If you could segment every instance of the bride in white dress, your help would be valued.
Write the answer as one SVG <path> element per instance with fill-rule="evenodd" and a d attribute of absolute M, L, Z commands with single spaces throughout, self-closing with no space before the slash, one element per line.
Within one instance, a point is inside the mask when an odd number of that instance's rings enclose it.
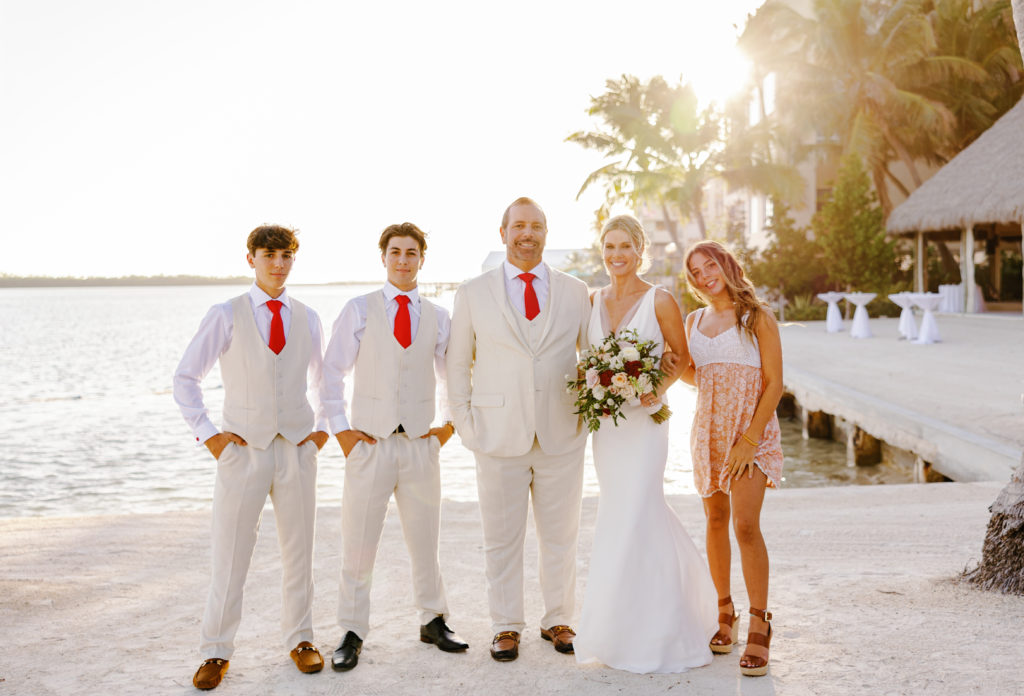
<path fill-rule="evenodd" d="M 649 415 L 659 404 L 648 394 L 642 406 L 625 405 L 617 426 L 607 418 L 593 437 L 593 455 L 600 487 L 600 500 L 583 606 L 574 645 L 577 663 L 599 662 L 611 667 L 638 673 L 671 673 L 709 664 L 713 657 L 708 643 L 717 630 L 716 594 L 707 565 L 664 496 L 663 484 L 668 442 L 668 424 L 657 424 Z M 611 284 L 593 294 L 589 341 L 594 345 L 614 330 L 636 329 L 641 340 L 656 340 L 659 356 L 666 344 L 688 364 L 685 336 L 679 308 L 671 294 L 638 278 L 647 241 L 640 223 L 630 215 L 620 215 L 608 221 L 601 232 L 601 245 Z M 663 393 L 669 384 L 667 378 L 658 391 Z"/>

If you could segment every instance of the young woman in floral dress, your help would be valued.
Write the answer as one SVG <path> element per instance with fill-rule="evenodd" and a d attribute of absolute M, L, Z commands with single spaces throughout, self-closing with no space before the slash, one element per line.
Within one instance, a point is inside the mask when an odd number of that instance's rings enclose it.
<path fill-rule="evenodd" d="M 708 305 L 686 316 L 686 327 L 691 365 L 682 378 L 698 387 L 698 398 L 691 439 L 695 486 L 703 498 L 707 524 L 706 542 L 709 565 L 719 600 L 719 630 L 709 644 L 714 653 L 730 653 L 736 640 L 737 614 L 730 595 L 731 548 L 729 534 L 730 517 L 740 551 L 744 579 L 750 604 L 750 618 L 746 648 L 740 661 L 741 673 L 750 676 L 763 676 L 768 670 L 771 613 L 767 611 L 769 560 L 760 527 L 760 513 L 766 488 L 779 486 L 783 462 L 778 421 L 775 411 L 783 391 L 781 341 L 773 314 L 756 295 L 753 286 L 732 254 L 715 241 L 695 244 L 684 258 L 689 289 Z"/>

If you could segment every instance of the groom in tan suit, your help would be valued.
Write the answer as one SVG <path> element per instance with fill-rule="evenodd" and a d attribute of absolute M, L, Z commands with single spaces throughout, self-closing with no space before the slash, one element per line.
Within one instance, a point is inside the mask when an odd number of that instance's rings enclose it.
<path fill-rule="evenodd" d="M 506 248 L 506 259 L 501 266 L 464 283 L 456 293 L 447 361 L 449 399 L 454 423 L 464 445 L 475 453 L 484 538 L 489 602 L 494 636 L 490 653 L 496 661 L 509 661 L 517 658 L 520 633 L 525 626 L 523 594 L 523 553 L 527 516 L 531 493 L 539 547 L 540 577 L 545 608 L 540 634 L 562 653 L 573 653 L 571 622 L 575 604 L 576 554 L 582 490 L 583 451 L 587 432 L 574 412 L 573 399 L 566 391 L 566 375 L 576 374 L 577 350 L 585 346 L 590 309 L 587 285 L 541 262 L 547 231 L 544 211 L 530 198 L 518 198 L 504 213 L 499 233 Z"/>

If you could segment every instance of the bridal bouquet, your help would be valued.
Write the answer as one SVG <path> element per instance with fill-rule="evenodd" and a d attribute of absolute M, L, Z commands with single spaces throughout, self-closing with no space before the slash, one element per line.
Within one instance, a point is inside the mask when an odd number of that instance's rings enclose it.
<path fill-rule="evenodd" d="M 567 391 L 576 394 L 576 413 L 582 416 L 591 432 L 599 430 L 602 417 L 610 417 L 616 425 L 619 417 L 625 418 L 622 409 L 623 404 L 641 406 L 640 397 L 655 390 L 666 375 L 658 366 L 660 360 L 654 355 L 655 341 L 641 341 L 635 329 L 629 329 L 608 335 L 599 345 L 593 345 L 582 353 L 577 368 L 577 378 L 568 378 Z M 661 424 L 671 416 L 671 411 L 662 404 L 650 417 Z"/>

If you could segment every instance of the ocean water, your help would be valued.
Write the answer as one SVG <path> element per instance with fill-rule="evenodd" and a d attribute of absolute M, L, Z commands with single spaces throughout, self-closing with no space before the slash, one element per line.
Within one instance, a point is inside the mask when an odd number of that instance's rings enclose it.
<path fill-rule="evenodd" d="M 210 505 L 216 464 L 204 447 L 197 447 L 172 398 L 172 376 L 181 354 L 210 306 L 245 291 L 248 286 L 186 286 L 182 287 L 109 287 L 0 289 L 0 413 L 3 448 L 0 452 L 0 517 L 112 514 L 202 509 Z M 798 425 L 783 423 L 787 483 L 804 486 L 884 482 L 885 476 L 846 469 L 844 448 L 838 443 L 801 440 Z M 664 479 L 667 494 L 693 493 L 688 447 L 695 393 L 684 385 L 674 386 L 668 394 L 672 409 L 669 460 Z M 455 436 L 442 451 L 442 496 L 459 502 L 477 499 L 473 457 Z M 344 302 L 377 286 L 293 286 L 289 292 L 318 311 L 327 336 Z M 317 498 L 323 504 L 341 503 L 344 459 L 333 437 L 320 453 Z M 224 394 L 217 366 L 203 382 L 205 399 L 217 423 Z M 585 495 L 597 495 L 598 488 L 588 444 L 586 459 Z M 451 293 L 433 299 L 451 308 Z"/>

